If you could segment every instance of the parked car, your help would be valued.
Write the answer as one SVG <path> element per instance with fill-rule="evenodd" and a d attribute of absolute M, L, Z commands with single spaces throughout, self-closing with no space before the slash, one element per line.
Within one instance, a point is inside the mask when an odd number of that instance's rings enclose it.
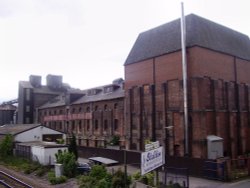
<path fill-rule="evenodd" d="M 77 172 L 81 174 L 88 174 L 91 170 L 91 166 L 87 163 L 78 163 L 77 168 Z"/>

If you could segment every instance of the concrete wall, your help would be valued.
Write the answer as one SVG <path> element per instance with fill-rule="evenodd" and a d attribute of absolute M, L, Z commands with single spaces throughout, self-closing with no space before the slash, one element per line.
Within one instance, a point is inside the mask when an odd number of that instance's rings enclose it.
<path fill-rule="evenodd" d="M 56 157 L 55 159 L 55 154 L 60 150 L 64 151 L 65 149 L 67 152 L 67 148 L 66 145 L 63 149 L 63 147 L 55 148 L 47 148 L 39 146 L 33 146 L 31 147 L 31 151 L 33 159 L 33 160 L 37 161 L 38 160 L 40 164 L 47 165 L 54 165 L 55 163 Z"/>

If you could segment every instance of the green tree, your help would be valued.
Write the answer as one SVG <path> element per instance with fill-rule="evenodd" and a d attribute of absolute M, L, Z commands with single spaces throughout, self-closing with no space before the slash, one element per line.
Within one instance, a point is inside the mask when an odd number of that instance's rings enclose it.
<path fill-rule="evenodd" d="M 76 159 L 74 154 L 65 150 L 62 152 L 60 149 L 56 155 L 55 154 L 56 158 L 56 162 L 62 164 L 63 166 L 63 175 L 64 175 L 70 178 L 75 176 L 76 174 L 76 167 L 77 169 Z"/>
<path fill-rule="evenodd" d="M 10 135 L 6 135 L 2 141 L 0 143 L 0 153 L 1 157 L 5 157 L 12 156 L 13 154 L 13 136 L 9 134 Z"/>
<path fill-rule="evenodd" d="M 108 173 L 104 166 L 100 165 L 94 165 L 91 170 L 91 171 L 88 176 L 82 176 L 79 181 L 80 187 L 81 188 L 108 188 L 112 187 L 111 185 L 112 177 L 110 173 Z"/>
<path fill-rule="evenodd" d="M 78 150 L 77 149 L 76 138 L 74 134 L 73 136 L 70 140 L 70 143 L 68 148 L 69 152 L 73 153 L 75 155 L 76 161 L 78 158 Z"/>

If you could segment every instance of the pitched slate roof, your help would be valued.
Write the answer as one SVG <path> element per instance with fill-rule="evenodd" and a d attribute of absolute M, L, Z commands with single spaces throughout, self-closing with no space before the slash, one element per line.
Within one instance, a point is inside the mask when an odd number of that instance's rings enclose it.
<path fill-rule="evenodd" d="M 89 102 L 93 102 L 105 100 L 110 100 L 118 98 L 121 98 L 125 96 L 125 93 L 123 88 L 122 85 L 111 84 L 109 85 L 98 87 L 92 89 L 97 90 L 98 90 L 98 93 L 93 95 L 88 95 L 88 94 L 82 97 L 78 100 L 73 103 L 74 104 L 80 104 Z M 109 87 L 107 86 L 115 87 L 115 89 L 111 92 L 105 92 L 104 89 L 105 87 Z M 86 94 L 87 92 L 89 90 L 86 90 Z"/>
<path fill-rule="evenodd" d="M 0 126 L 0 135 L 4 135 L 9 134 L 15 135 L 22 132 L 32 129 L 36 127 L 41 126 L 40 124 L 7 124 L 3 126 Z"/>
<path fill-rule="evenodd" d="M 16 135 L 23 132 L 33 129 L 40 126 L 45 127 L 44 125 L 38 124 L 5 124 L 7 125 L 0 126 L 0 135 L 5 135 L 7 134 Z M 48 127 L 45 128 L 49 129 L 59 132 L 63 134 L 65 134 L 64 132 L 56 130 L 52 128 Z"/>
<path fill-rule="evenodd" d="M 186 16 L 186 46 L 189 47 L 198 46 L 203 47 L 217 51 L 235 56 L 243 59 L 250 60 L 250 41 L 248 36 L 226 27 L 218 24 L 206 19 L 193 14 L 191 14 Z M 181 49 L 181 38 L 180 19 L 178 19 L 173 21 L 152 29 L 144 32 L 139 35 L 126 60 L 125 65 L 134 63 L 151 58 L 177 51 Z"/>
<path fill-rule="evenodd" d="M 80 98 L 80 97 L 85 95 L 85 93 L 83 90 L 75 89 L 71 89 L 73 88 L 69 89 L 68 90 L 68 91 L 59 95 L 52 99 L 47 102 L 38 108 L 41 109 L 56 107 L 63 106 L 67 105 L 73 101 L 75 101 Z M 70 98 L 71 95 L 78 95 L 78 97 L 77 98 L 73 100 L 71 96 Z"/>
<path fill-rule="evenodd" d="M 73 101 L 68 101 L 67 93 L 62 94 L 57 96 L 49 101 L 43 105 L 39 107 L 39 109 L 43 109 L 47 108 L 63 106 L 71 104 L 80 104 L 84 103 L 91 102 L 106 100 L 110 100 L 118 98 L 121 98 L 125 96 L 125 93 L 123 87 L 123 79 L 115 79 L 112 84 L 110 84 L 93 88 L 88 89 L 84 90 L 72 90 L 68 91 L 68 94 L 82 94 L 82 96 L 77 99 Z M 106 92 L 104 91 L 106 87 L 110 87 L 115 88 L 110 92 Z M 97 92 L 94 94 L 89 94 L 89 90 L 90 92 L 91 90 L 95 90 Z"/>

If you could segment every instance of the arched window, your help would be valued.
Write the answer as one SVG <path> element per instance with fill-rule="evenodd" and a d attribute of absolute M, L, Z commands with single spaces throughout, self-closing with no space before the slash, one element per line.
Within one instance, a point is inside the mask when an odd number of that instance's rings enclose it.
<path fill-rule="evenodd" d="M 114 109 L 117 109 L 118 107 L 118 103 L 115 103 L 114 105 Z"/>
<path fill-rule="evenodd" d="M 104 107 L 105 112 L 108 108 L 108 105 L 106 103 L 104 106 Z"/>

